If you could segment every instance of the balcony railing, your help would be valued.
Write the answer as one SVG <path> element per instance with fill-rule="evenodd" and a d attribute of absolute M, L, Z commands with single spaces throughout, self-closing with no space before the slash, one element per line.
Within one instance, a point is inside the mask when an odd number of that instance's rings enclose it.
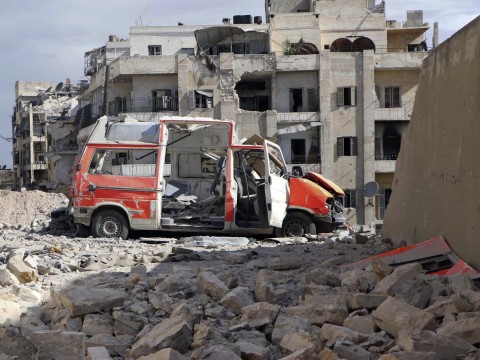
<path fill-rule="evenodd" d="M 375 156 L 375 160 L 397 160 L 399 154 L 384 154 L 376 153 Z"/>
<path fill-rule="evenodd" d="M 414 101 L 404 101 L 396 107 L 389 106 L 388 104 L 377 104 L 378 108 L 375 109 L 375 120 L 410 120 L 413 111 Z"/>
<path fill-rule="evenodd" d="M 321 162 L 320 155 L 310 156 L 293 155 L 292 153 L 291 158 L 291 164 L 316 164 Z"/>
<path fill-rule="evenodd" d="M 142 113 L 147 112 L 177 111 L 178 111 L 178 102 L 177 98 L 170 96 L 163 96 L 159 97 L 145 97 L 123 98 L 117 98 L 113 101 L 109 103 L 109 115 L 118 115 L 119 113 L 136 112 Z"/>

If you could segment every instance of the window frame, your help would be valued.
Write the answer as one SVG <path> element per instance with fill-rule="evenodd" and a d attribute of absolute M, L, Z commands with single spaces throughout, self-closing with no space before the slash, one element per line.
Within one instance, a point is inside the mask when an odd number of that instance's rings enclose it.
<path fill-rule="evenodd" d="M 384 108 L 402 108 L 401 90 L 400 86 L 387 86 L 389 87 L 384 87 L 383 96 L 384 94 Z M 389 94 L 387 96 L 387 90 Z M 389 106 L 386 105 L 388 104 Z"/>
<path fill-rule="evenodd" d="M 344 189 L 345 195 L 342 199 L 342 204 L 344 208 L 351 208 L 356 209 L 357 205 L 357 193 L 356 189 Z"/>
<path fill-rule="evenodd" d="M 337 90 L 337 106 L 340 107 L 347 107 L 352 106 L 352 107 L 357 105 L 357 95 L 356 86 L 351 86 L 349 87 L 338 87 Z"/>
<path fill-rule="evenodd" d="M 162 54 L 162 45 L 148 45 L 148 55 L 151 56 L 161 56 Z M 160 51 L 157 51 L 158 50 Z"/>
<path fill-rule="evenodd" d="M 355 136 L 346 136 L 344 137 L 337 137 L 337 157 L 344 156 L 358 156 L 358 138 Z M 348 140 L 349 148 L 348 154 L 346 154 L 346 144 L 346 140 Z"/>

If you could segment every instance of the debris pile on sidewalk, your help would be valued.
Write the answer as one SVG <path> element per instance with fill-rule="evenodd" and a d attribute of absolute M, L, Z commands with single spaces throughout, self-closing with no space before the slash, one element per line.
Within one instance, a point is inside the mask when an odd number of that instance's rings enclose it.
<path fill-rule="evenodd" d="M 391 267 L 379 257 L 354 268 L 351 263 L 393 249 L 390 240 L 378 238 L 370 229 L 357 228 L 308 238 L 255 240 L 246 238 L 196 236 L 181 238 L 142 238 L 136 241 L 113 239 L 79 238 L 32 232 L 32 228 L 2 225 L 0 231 L 0 359 L 64 359 L 71 360 L 140 359 L 201 360 L 230 359 L 288 360 L 333 359 L 475 359 L 480 357 L 480 291 L 466 274 L 447 277 L 426 275 L 418 262 Z"/>

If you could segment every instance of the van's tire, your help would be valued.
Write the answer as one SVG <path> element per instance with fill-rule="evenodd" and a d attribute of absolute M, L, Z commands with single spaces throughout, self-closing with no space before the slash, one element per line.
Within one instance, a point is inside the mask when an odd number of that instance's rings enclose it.
<path fill-rule="evenodd" d="M 118 238 L 127 239 L 129 232 L 129 227 L 128 223 L 123 214 L 113 210 L 106 210 L 98 213 L 94 218 L 92 224 L 91 230 L 94 237 L 103 238 Z"/>
<path fill-rule="evenodd" d="M 276 233 L 283 237 L 300 237 L 306 234 L 317 235 L 315 224 L 311 218 L 311 217 L 304 213 L 300 212 L 292 212 L 288 213 L 283 222 L 282 228 Z"/>

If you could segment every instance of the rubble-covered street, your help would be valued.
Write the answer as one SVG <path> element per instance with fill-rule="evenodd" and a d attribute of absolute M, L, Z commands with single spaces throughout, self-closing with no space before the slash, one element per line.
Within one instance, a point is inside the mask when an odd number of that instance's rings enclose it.
<path fill-rule="evenodd" d="M 480 344 L 480 292 L 469 277 L 461 274 L 451 278 L 424 275 L 420 264 L 412 263 L 393 268 L 376 259 L 364 269 L 347 266 L 353 262 L 392 249 L 391 243 L 372 234 L 340 232 L 311 239 L 300 238 L 277 241 L 262 239 L 204 237 L 144 238 L 132 241 L 75 237 L 74 233 L 59 234 L 57 230 L 47 230 L 47 205 L 64 206 L 63 196 L 34 191 L 2 193 L 2 215 L 0 227 L 0 359 L 317 359 L 477 359 L 480 353 L 474 345 Z M 26 198 L 30 212 L 19 218 L 16 211 Z"/>

